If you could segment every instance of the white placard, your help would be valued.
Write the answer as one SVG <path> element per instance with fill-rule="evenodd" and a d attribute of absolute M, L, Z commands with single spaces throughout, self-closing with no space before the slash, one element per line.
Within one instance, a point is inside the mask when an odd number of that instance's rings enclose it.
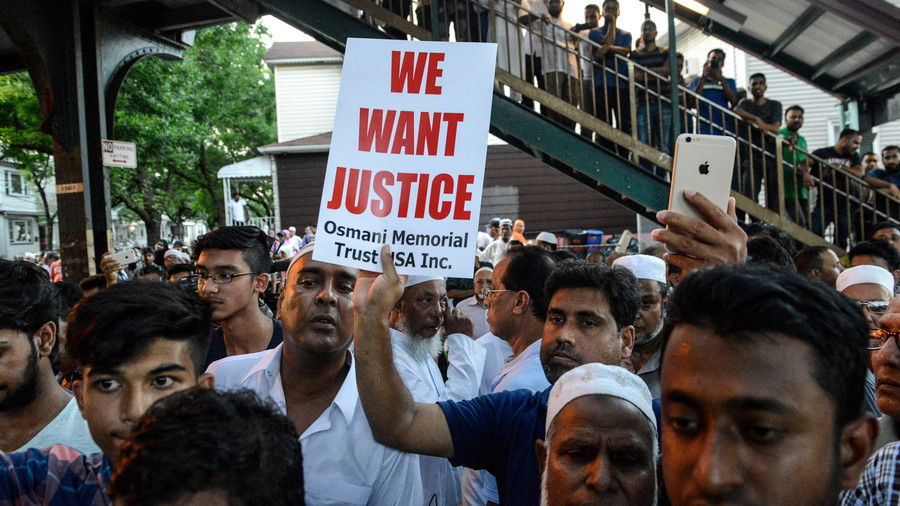
<path fill-rule="evenodd" d="M 102 150 L 102 162 L 104 166 L 113 167 L 136 168 L 137 164 L 136 145 L 132 142 L 108 140 L 101 140 Z"/>
<path fill-rule="evenodd" d="M 482 193 L 497 44 L 481 43 L 420 42 L 350 38 L 346 48 L 336 116 L 318 221 L 314 259 L 380 272 L 379 252 L 383 244 L 390 244 L 396 268 L 402 274 L 428 274 L 468 278 L 472 276 Z"/>

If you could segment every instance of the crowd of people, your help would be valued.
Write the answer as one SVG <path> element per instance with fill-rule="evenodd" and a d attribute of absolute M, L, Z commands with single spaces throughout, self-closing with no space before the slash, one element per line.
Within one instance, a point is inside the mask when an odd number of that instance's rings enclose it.
<path fill-rule="evenodd" d="M 313 260 L 313 237 L 288 259 L 276 260 L 275 240 L 255 226 L 225 226 L 196 238 L 189 251 L 191 272 L 184 280 L 119 279 L 127 265 L 103 258 L 104 284 L 88 295 L 75 284 L 52 280 L 49 272 L 34 262 L 0 260 L 0 504 L 280 504 L 489 505 L 754 503 L 759 504 L 896 504 L 900 432 L 900 305 L 893 302 L 900 275 L 900 229 L 887 222 L 851 250 L 846 266 L 824 246 L 800 249 L 784 231 L 769 225 L 739 226 L 732 201 L 725 213 L 699 193 L 685 192 L 700 219 L 662 210 L 656 218 L 668 228 L 652 232 L 657 244 L 638 253 L 580 259 L 543 234 L 530 240 L 508 219 L 491 219 L 473 265 L 471 297 L 441 276 L 398 276 L 385 245 L 379 274 Z M 266 297 L 279 274 L 283 280 L 275 298 Z"/>
<path fill-rule="evenodd" d="M 698 75 L 684 76 L 684 55 L 676 54 L 677 83 L 681 88 L 678 106 L 681 132 L 734 136 L 740 141 L 731 188 L 779 213 L 779 186 L 784 187 L 785 217 L 821 236 L 826 233 L 834 244 L 845 250 L 868 235 L 870 225 L 888 218 L 900 220 L 900 147 L 889 143 L 879 153 L 858 153 L 862 138 L 860 131 L 844 128 L 833 146 L 809 146 L 801 133 L 805 111 L 801 103 L 784 108 L 781 102 L 768 97 L 766 75 L 756 72 L 741 84 L 725 76 L 726 52 L 718 48 L 710 50 Z M 447 36 L 451 19 L 456 27 L 456 41 L 490 40 L 499 44 L 498 66 L 631 136 L 663 153 L 673 155 L 670 56 L 668 48 L 657 45 L 657 26 L 648 17 L 634 35 L 619 24 L 620 8 L 618 0 L 608 0 L 584 7 L 584 23 L 573 25 L 563 19 L 564 0 L 509 0 L 493 3 L 458 0 L 437 0 L 442 35 Z M 536 104 L 529 97 L 521 97 L 521 102 L 574 131 L 577 121 L 544 104 Z M 583 124 L 579 132 L 622 156 L 629 156 L 630 150 L 610 139 L 612 134 L 597 135 Z M 431 30 L 430 2 L 423 2 L 416 15 L 422 26 Z M 409 0 L 384 0 L 394 12 L 406 16 L 410 14 Z M 640 166 L 665 179 L 668 171 L 641 156 Z M 635 95 L 630 98 L 628 60 L 638 65 L 634 72 Z M 488 33 L 487 10 L 496 10 L 497 25 Z M 782 166 L 779 172 L 776 137 L 782 138 Z M 397 37 L 406 38 L 404 33 L 394 30 Z M 469 29 L 481 25 L 481 32 Z"/>

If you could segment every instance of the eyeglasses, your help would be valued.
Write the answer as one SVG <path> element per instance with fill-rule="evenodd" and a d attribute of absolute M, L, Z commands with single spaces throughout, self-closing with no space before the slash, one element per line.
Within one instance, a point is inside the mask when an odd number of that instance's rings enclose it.
<path fill-rule="evenodd" d="M 880 329 L 870 330 L 868 349 L 871 350 L 880 350 L 888 340 L 893 337 L 896 346 L 900 347 L 900 332 L 896 331 L 891 331 Z"/>
<path fill-rule="evenodd" d="M 887 301 L 874 301 L 864 302 L 856 301 L 862 307 L 868 307 L 869 311 L 875 314 L 880 315 L 885 313 L 890 303 Z"/>
<path fill-rule="evenodd" d="M 204 273 L 200 273 L 194 274 L 191 278 L 193 282 L 200 284 L 205 284 L 209 278 L 218 285 L 231 283 L 235 277 L 259 274 L 258 272 L 248 272 L 244 273 L 222 273 L 211 275 Z"/>
<path fill-rule="evenodd" d="M 482 289 L 481 294 L 483 299 L 485 300 L 490 299 L 493 293 L 502 292 L 511 292 L 514 290 L 493 290 L 486 287 Z"/>

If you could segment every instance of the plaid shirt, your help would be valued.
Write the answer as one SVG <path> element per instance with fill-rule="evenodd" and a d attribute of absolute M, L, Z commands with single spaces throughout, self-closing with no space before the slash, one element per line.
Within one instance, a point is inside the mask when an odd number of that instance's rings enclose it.
<path fill-rule="evenodd" d="M 894 442 L 883 447 L 870 458 L 857 486 L 854 490 L 844 490 L 840 497 L 842 506 L 896 505 L 900 503 L 900 466 L 897 461 L 900 457 L 900 442 Z"/>
<path fill-rule="evenodd" d="M 112 502 L 106 492 L 110 482 L 110 468 L 108 460 L 101 452 L 87 456 L 67 446 L 56 445 L 45 449 L 29 449 L 24 452 L 6 453 L 0 452 L 0 506 L 41 504 L 47 506 L 80 505 L 111 505 Z"/>

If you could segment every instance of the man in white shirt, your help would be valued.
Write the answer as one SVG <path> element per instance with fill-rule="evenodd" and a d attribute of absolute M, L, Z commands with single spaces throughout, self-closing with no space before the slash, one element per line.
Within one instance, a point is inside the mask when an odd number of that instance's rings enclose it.
<path fill-rule="evenodd" d="M 228 203 L 232 218 L 232 225 L 239 226 L 244 226 L 246 219 L 246 208 L 247 204 L 246 200 L 241 197 L 240 194 L 235 194 L 232 201 Z"/>
<path fill-rule="evenodd" d="M 287 240 L 291 245 L 295 255 L 304 245 L 303 240 L 299 235 L 298 237 L 296 229 L 294 226 L 290 226 L 288 230 L 290 234 Z"/>
<path fill-rule="evenodd" d="M 457 310 L 449 310 L 444 282 L 440 277 L 410 276 L 406 282 L 403 296 L 390 313 L 391 335 L 394 363 L 404 383 L 417 402 L 435 402 L 447 400 L 461 401 L 477 396 L 484 364 L 485 351 L 472 340 L 472 322 Z M 419 456 L 426 504 L 453 505 L 459 504 L 459 477 L 446 458 Z M 446 383 L 436 363 L 436 358 L 442 349 L 441 330 L 442 324 L 447 336 L 449 366 Z"/>
<path fill-rule="evenodd" d="M 288 267 L 281 311 L 285 341 L 275 349 L 253 354 L 229 357 L 211 364 L 208 371 L 215 375 L 216 387 L 222 389 L 248 388 L 264 399 L 270 399 L 288 416 L 299 434 L 303 453 L 305 500 L 308 505 L 362 504 L 379 505 L 424 505 L 418 457 L 387 448 L 375 442 L 358 398 L 354 357 L 348 350 L 352 337 L 354 319 L 352 298 L 358 270 L 312 260 L 313 242 L 301 250 Z"/>
<path fill-rule="evenodd" d="M 23 451 L 29 448 L 41 448 L 62 444 L 88 454 L 99 451 L 78 408 L 75 398 L 57 383 L 51 364 L 58 351 L 57 329 L 58 315 L 58 295 L 46 272 L 36 264 L 28 262 L 0 260 L 0 451 L 6 452 Z"/>
<path fill-rule="evenodd" d="M 653 397 L 658 398 L 660 394 L 660 366 L 662 340 L 660 334 L 663 326 L 665 313 L 668 302 L 668 294 L 666 278 L 666 262 L 658 257 L 647 255 L 631 255 L 616 259 L 612 265 L 626 268 L 633 273 L 641 285 L 641 305 L 634 323 L 635 331 L 635 342 L 630 359 L 636 373 L 646 384 Z"/>
<path fill-rule="evenodd" d="M 487 307 L 484 302 L 483 289 L 492 289 L 491 278 L 493 271 L 492 267 L 481 267 L 475 272 L 473 280 L 474 295 L 460 302 L 457 306 L 461 313 L 467 316 L 473 323 L 473 337 L 477 339 L 490 332 L 490 327 L 486 320 L 487 312 Z"/>
<path fill-rule="evenodd" d="M 490 337 L 509 344 L 513 352 L 503 357 L 499 370 L 490 372 L 490 390 L 479 392 L 485 394 L 525 388 L 534 392 L 542 391 L 550 386 L 540 362 L 540 349 L 547 309 L 544 294 L 544 284 L 555 267 L 555 263 L 550 253 L 536 246 L 529 246 L 513 251 L 497 265 L 492 274 L 492 284 L 495 288 L 484 301 L 488 304 L 488 320 L 492 334 L 477 342 L 495 353 L 504 348 L 497 346 L 491 346 Z M 499 495 L 495 478 L 489 472 L 466 469 L 463 476 L 463 501 L 467 506 L 484 505 L 489 501 L 499 504 Z M 495 356 L 490 360 L 496 364 Z"/>
<path fill-rule="evenodd" d="M 485 248 L 481 255 L 480 260 L 483 262 L 489 262 L 492 266 L 496 266 L 501 261 L 506 254 L 512 233 L 512 221 L 509 219 L 502 219 L 500 222 L 500 235 Z"/>

